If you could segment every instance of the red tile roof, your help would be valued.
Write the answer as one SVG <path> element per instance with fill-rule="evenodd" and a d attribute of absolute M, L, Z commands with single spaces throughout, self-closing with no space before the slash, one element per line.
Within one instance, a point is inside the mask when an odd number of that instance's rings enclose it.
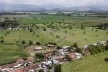
<path fill-rule="evenodd" d="M 19 69 L 13 72 L 28 72 L 28 71 L 33 69 L 34 70 L 35 70 L 40 67 L 39 66 L 38 64 L 33 64 L 35 65 L 30 66 L 20 69 Z"/>

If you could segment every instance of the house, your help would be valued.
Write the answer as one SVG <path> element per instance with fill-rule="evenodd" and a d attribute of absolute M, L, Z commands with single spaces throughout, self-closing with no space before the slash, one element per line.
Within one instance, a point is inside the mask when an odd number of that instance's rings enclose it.
<path fill-rule="evenodd" d="M 24 62 L 24 60 L 22 59 L 18 59 L 16 62 L 16 63 L 21 64 L 25 63 Z"/>
<path fill-rule="evenodd" d="M 93 43 L 94 46 L 97 46 L 97 43 Z"/>
<path fill-rule="evenodd" d="M 84 45 L 84 49 L 88 48 L 88 45 Z"/>
<path fill-rule="evenodd" d="M 79 53 L 75 53 L 77 57 L 75 58 L 78 59 L 82 58 L 83 55 Z"/>
<path fill-rule="evenodd" d="M 55 47 L 56 43 L 50 43 L 50 41 L 47 45 L 47 47 Z"/>
<path fill-rule="evenodd" d="M 36 46 L 38 47 L 35 47 L 35 51 L 40 52 L 42 51 L 40 50 L 44 49 L 40 46 Z"/>
<path fill-rule="evenodd" d="M 55 55 L 55 51 L 49 51 L 51 52 L 44 53 L 45 58 L 46 57 L 50 57 L 54 55 Z"/>
<path fill-rule="evenodd" d="M 23 65 L 25 61 L 23 59 L 19 59 L 15 62 L 18 64 L 14 66 L 14 68 L 18 68 L 22 66 Z"/>
<path fill-rule="evenodd" d="M 34 58 L 32 57 L 28 57 L 26 61 L 27 62 L 32 62 L 33 63 L 34 62 Z"/>
<path fill-rule="evenodd" d="M 1 72 L 12 72 L 14 70 L 11 68 L 4 68 L 6 69 L 2 69 Z"/>
<path fill-rule="evenodd" d="M 105 41 L 100 41 L 100 44 L 105 44 L 107 42 Z"/>
<path fill-rule="evenodd" d="M 67 61 L 63 58 L 59 58 L 57 59 L 59 63 L 60 64 L 62 64 Z"/>
<path fill-rule="evenodd" d="M 50 61 L 47 61 L 43 62 L 43 65 L 50 66 L 52 66 L 53 62 L 52 64 L 52 61 L 48 60 Z"/>
<path fill-rule="evenodd" d="M 63 46 L 62 49 L 66 49 L 70 47 L 71 46 Z"/>
<path fill-rule="evenodd" d="M 64 56 L 63 55 L 65 54 L 63 49 L 59 49 L 61 50 L 58 50 L 58 55 Z"/>
<path fill-rule="evenodd" d="M 79 53 L 75 52 L 77 53 L 71 53 L 67 55 L 72 59 L 78 59 L 82 58 L 83 55 Z"/>
<path fill-rule="evenodd" d="M 12 72 L 33 72 L 39 68 L 39 65 L 37 64 L 33 64 L 35 65 L 29 66 L 24 68 L 18 69 Z"/>
<path fill-rule="evenodd" d="M 18 64 L 16 63 L 11 63 L 13 64 L 8 64 L 0 66 L 0 71 L 4 72 L 9 71 L 13 71 L 13 67 Z"/>
<path fill-rule="evenodd" d="M 71 53 L 67 55 L 72 59 L 76 59 L 77 57 L 75 53 Z"/>
<path fill-rule="evenodd" d="M 106 45 L 106 41 L 100 41 L 99 43 L 103 45 Z"/>
<path fill-rule="evenodd" d="M 32 57 L 28 57 L 27 60 L 26 60 L 24 65 L 25 67 L 28 66 L 32 65 L 34 61 L 34 58 Z"/>
<path fill-rule="evenodd" d="M 89 55 L 90 53 L 91 52 L 87 49 L 83 50 L 82 54 L 83 52 L 83 55 Z"/>

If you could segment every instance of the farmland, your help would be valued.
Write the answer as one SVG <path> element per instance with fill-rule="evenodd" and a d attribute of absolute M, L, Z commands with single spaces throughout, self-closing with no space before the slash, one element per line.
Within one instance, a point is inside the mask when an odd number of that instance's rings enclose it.
<path fill-rule="evenodd" d="M 0 30 L 0 37 L 4 40 L 4 44 L 0 43 L 0 54 L 3 54 L 1 55 L 0 56 L 0 64 L 8 63 L 7 62 L 7 60 L 14 60 L 23 56 L 28 56 L 27 52 L 25 52 L 29 50 L 29 47 L 25 48 L 19 47 L 17 44 L 17 42 L 25 41 L 26 44 L 28 44 L 30 40 L 33 42 L 39 42 L 43 45 L 47 44 L 49 42 L 53 42 L 57 44 L 59 46 L 69 46 L 74 44 L 72 43 L 77 43 L 80 48 L 81 48 L 85 45 L 91 44 L 94 43 L 101 41 L 106 40 L 108 39 L 108 30 L 97 29 L 93 27 L 90 26 L 99 24 L 103 23 L 107 23 L 108 22 L 108 18 L 104 18 L 90 17 L 86 17 L 78 16 L 80 17 L 74 16 L 70 16 L 48 15 L 39 15 L 33 14 L 35 15 L 4 15 L 0 17 L 3 18 L 7 17 L 11 18 L 15 17 L 17 18 L 20 25 L 19 27 L 21 27 L 20 30 Z M 81 29 L 81 25 L 82 25 L 86 28 L 82 29 Z M 31 30 L 32 28 L 32 31 L 31 32 L 28 28 L 29 26 Z M 23 27 L 27 27 L 27 29 L 25 28 Z"/>
<path fill-rule="evenodd" d="M 104 59 L 105 58 L 108 56 L 108 52 L 105 52 L 95 55 L 92 56 L 90 55 L 82 59 L 74 61 L 69 62 L 62 65 L 62 72 L 107 72 L 108 70 L 108 63 L 105 62 Z"/>

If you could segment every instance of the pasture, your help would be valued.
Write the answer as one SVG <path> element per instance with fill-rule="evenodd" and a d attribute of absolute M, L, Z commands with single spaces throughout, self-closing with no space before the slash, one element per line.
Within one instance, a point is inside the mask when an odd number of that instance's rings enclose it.
<path fill-rule="evenodd" d="M 38 15 L 32 14 L 34 15 L 7 15 L 1 16 L 1 18 L 6 17 L 12 18 L 16 17 L 18 20 L 20 24 L 21 30 L 0 30 L 0 40 L 2 39 L 4 40 L 4 44 L 0 43 L 0 64 L 4 64 L 10 62 L 10 61 L 14 61 L 18 58 L 23 58 L 28 56 L 27 52 L 32 48 L 30 47 L 25 48 L 19 47 L 16 43 L 18 42 L 25 41 L 26 44 L 28 44 L 30 40 L 33 42 L 39 42 L 43 45 L 47 44 L 49 42 L 54 42 L 59 46 L 68 46 L 75 44 L 73 43 L 77 43 L 80 48 L 81 48 L 85 45 L 91 44 L 94 43 L 105 40 L 108 40 L 108 30 L 97 29 L 90 26 L 108 22 L 108 18 L 100 19 L 101 18 L 91 17 L 86 17 L 68 16 L 50 15 Z M 30 32 L 27 28 L 27 30 L 22 28 L 23 26 L 32 27 L 30 28 L 34 31 Z M 80 29 L 81 25 L 85 26 L 85 29 Z M 43 51 L 44 52 L 48 51 L 52 51 L 54 49 L 51 49 Z M 70 28 L 71 26 L 71 30 Z M 22 57 L 23 56 L 25 57 Z"/>
<path fill-rule="evenodd" d="M 62 66 L 62 72 L 108 72 L 108 63 L 103 60 L 108 56 L 108 52 L 106 51 L 107 52 L 100 53 L 96 55 L 90 55 L 82 59 L 77 60 L 66 63 L 65 62 Z"/>

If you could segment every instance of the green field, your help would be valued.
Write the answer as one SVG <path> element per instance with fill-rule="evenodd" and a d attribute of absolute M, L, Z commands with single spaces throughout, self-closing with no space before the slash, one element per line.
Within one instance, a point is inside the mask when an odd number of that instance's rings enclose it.
<path fill-rule="evenodd" d="M 47 44 L 49 42 L 54 42 L 58 45 L 61 46 L 74 45 L 72 44 L 77 43 L 80 48 L 81 46 L 81 48 L 85 45 L 91 44 L 94 43 L 105 40 L 108 40 L 108 30 L 103 30 L 90 27 L 90 26 L 102 23 L 106 23 L 108 22 L 108 18 L 102 18 L 102 19 L 94 17 L 82 17 L 70 16 L 52 15 L 4 15 L 0 17 L 0 18 L 4 18 L 7 17 L 12 18 L 16 17 L 18 20 L 20 24 L 21 30 L 0 30 L 0 41 L 2 36 L 5 44 L 0 43 L 0 64 L 8 63 L 7 62 L 9 59 L 9 62 L 18 58 L 20 58 L 25 55 L 26 56 L 29 49 L 29 47 L 27 47 L 27 49 L 20 47 L 16 44 L 16 42 L 20 42 L 24 40 L 26 43 L 27 45 L 30 39 L 33 42 L 39 42 L 43 45 Z M 28 31 L 30 30 L 23 29 L 23 27 L 31 27 L 33 30 L 33 32 Z M 81 29 L 81 25 L 86 26 L 85 29 Z M 52 49 L 44 51 L 44 52 L 49 51 L 53 51 L 51 50 Z M 42 29 L 46 29 L 45 31 Z M 50 28 L 48 27 L 49 25 L 50 27 Z M 71 29 L 68 28 L 71 27 Z M 27 51 L 26 53 L 24 52 Z M 60 22 L 62 23 L 59 23 Z"/>
<path fill-rule="evenodd" d="M 45 44 L 47 44 L 49 42 L 53 42 L 58 43 L 56 44 L 60 46 L 69 45 L 73 45 L 73 43 L 78 43 L 79 46 L 82 47 L 85 45 L 86 45 L 98 42 L 103 40 L 107 40 L 108 38 L 107 30 L 103 30 L 96 29 L 95 28 L 93 32 L 91 27 L 88 27 L 84 30 L 76 28 L 71 29 L 73 30 L 67 29 L 59 29 L 58 31 L 53 29 L 47 29 L 46 31 L 40 30 L 42 29 L 36 30 L 35 31 L 35 35 L 33 32 L 25 31 L 27 30 L 15 31 L 9 31 L 9 34 L 5 35 L 7 36 L 4 36 L 7 31 L 8 30 L 4 30 L 0 32 L 0 37 L 3 36 L 6 43 L 15 43 L 15 42 L 20 40 L 20 41 L 24 40 L 28 43 L 29 40 L 34 41 L 32 42 L 36 41 L 34 42 L 39 42 L 44 45 Z M 59 36 L 59 38 L 56 38 L 56 36 Z M 66 33 L 64 32 L 67 31 Z M 97 32 L 95 31 L 97 30 Z M 85 31 L 85 35 L 84 33 Z"/>
<path fill-rule="evenodd" d="M 106 51 L 107 52 L 100 53 L 96 55 L 90 55 L 82 59 L 77 60 L 66 63 L 62 65 L 62 72 L 108 72 L 108 63 L 103 60 L 107 57 L 108 57 L 108 52 Z"/>

